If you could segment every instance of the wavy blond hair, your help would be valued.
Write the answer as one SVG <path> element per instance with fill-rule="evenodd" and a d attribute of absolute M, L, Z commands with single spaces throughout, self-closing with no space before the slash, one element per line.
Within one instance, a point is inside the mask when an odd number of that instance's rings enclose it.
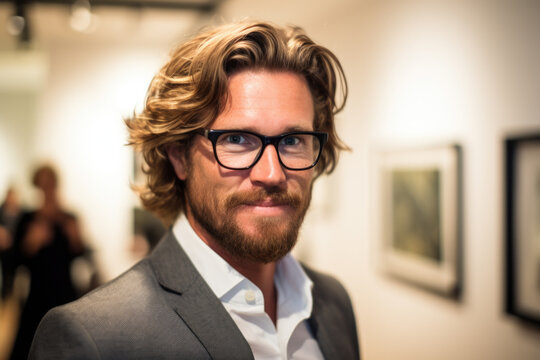
<path fill-rule="evenodd" d="M 228 79 L 234 72 L 256 68 L 296 72 L 306 79 L 313 96 L 315 109 L 314 130 L 328 132 L 329 140 L 324 148 L 314 174 L 331 173 L 336 166 L 339 150 L 349 149 L 337 136 L 334 124 L 334 115 L 342 109 L 347 97 L 347 83 L 340 63 L 334 54 L 324 47 L 316 44 L 298 27 L 279 27 L 263 22 L 242 22 L 223 26 L 203 32 L 172 51 L 170 58 L 151 82 L 143 111 L 126 120 L 129 131 L 129 143 L 142 153 L 146 166 L 142 169 L 147 176 L 145 185 L 137 189 L 144 207 L 155 213 L 168 225 L 184 210 L 184 184 L 176 176 L 165 149 L 166 145 L 177 142 L 189 148 L 189 142 L 195 130 L 208 127 L 216 118 L 226 104 L 228 93 Z M 336 100 L 338 85 L 341 89 L 340 101 Z"/>

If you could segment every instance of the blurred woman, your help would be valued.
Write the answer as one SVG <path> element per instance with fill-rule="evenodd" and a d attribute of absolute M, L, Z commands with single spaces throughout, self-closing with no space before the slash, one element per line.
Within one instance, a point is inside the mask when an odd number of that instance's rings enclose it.
<path fill-rule="evenodd" d="M 73 260 L 84 253 L 85 249 L 80 235 L 78 223 L 76 217 L 62 209 L 57 192 L 57 174 L 51 166 L 46 165 L 39 168 L 34 172 L 33 181 L 34 186 L 41 191 L 43 196 L 41 205 L 37 210 L 23 213 L 16 228 L 14 239 L 14 245 L 15 259 L 18 265 L 23 265 L 28 268 L 30 276 L 30 290 L 22 311 L 19 328 L 12 352 L 11 359 L 26 359 L 36 329 L 41 319 L 50 308 L 77 299 L 77 293 L 70 275 L 70 268 Z"/>

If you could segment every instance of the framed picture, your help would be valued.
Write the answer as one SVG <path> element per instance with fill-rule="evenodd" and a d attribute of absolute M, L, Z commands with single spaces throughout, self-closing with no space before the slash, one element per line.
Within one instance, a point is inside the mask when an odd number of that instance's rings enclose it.
<path fill-rule="evenodd" d="M 381 154 L 380 169 L 380 180 L 381 238 L 379 250 L 381 269 L 388 274 L 447 296 L 457 297 L 459 293 L 460 277 L 461 198 L 461 149 L 457 144 L 428 149 L 392 152 Z"/>
<path fill-rule="evenodd" d="M 540 325 L 540 133 L 533 136 L 516 137 L 506 139 L 505 145 L 506 161 L 506 311 L 511 314 Z"/>

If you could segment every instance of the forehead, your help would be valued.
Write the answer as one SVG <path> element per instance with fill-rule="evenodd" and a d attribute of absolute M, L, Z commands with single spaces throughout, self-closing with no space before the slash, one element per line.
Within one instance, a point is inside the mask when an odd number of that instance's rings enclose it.
<path fill-rule="evenodd" d="M 268 135 L 278 134 L 292 129 L 313 130 L 314 110 L 313 99 L 307 83 L 304 77 L 294 72 L 261 70 L 245 70 L 231 75 L 228 84 L 228 96 L 226 105 L 223 111 L 216 119 L 212 125 L 213 129 L 242 129 L 255 131 Z"/>

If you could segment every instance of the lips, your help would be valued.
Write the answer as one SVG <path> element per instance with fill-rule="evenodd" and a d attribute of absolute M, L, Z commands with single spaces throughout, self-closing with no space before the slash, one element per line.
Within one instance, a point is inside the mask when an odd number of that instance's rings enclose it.
<path fill-rule="evenodd" d="M 294 208 L 289 205 L 282 202 L 268 201 L 261 201 L 257 202 L 250 202 L 239 206 L 235 208 L 238 212 L 236 213 L 239 215 L 243 213 L 246 216 L 250 217 L 257 216 L 261 216 L 266 218 L 279 217 L 285 219 L 282 217 L 289 216 L 292 214 Z"/>
<path fill-rule="evenodd" d="M 248 206 L 265 208 L 288 206 L 295 208 L 301 204 L 301 200 L 299 196 L 295 194 L 292 194 L 286 191 L 273 192 L 263 189 L 260 189 L 249 192 L 238 193 L 230 196 L 227 200 L 226 205 L 228 209 L 233 209 L 240 206 Z"/>
<path fill-rule="evenodd" d="M 250 206 L 267 207 L 287 206 L 291 206 L 288 202 L 284 201 L 279 201 L 272 199 L 265 199 L 267 200 L 257 201 L 248 202 L 244 205 Z"/>

